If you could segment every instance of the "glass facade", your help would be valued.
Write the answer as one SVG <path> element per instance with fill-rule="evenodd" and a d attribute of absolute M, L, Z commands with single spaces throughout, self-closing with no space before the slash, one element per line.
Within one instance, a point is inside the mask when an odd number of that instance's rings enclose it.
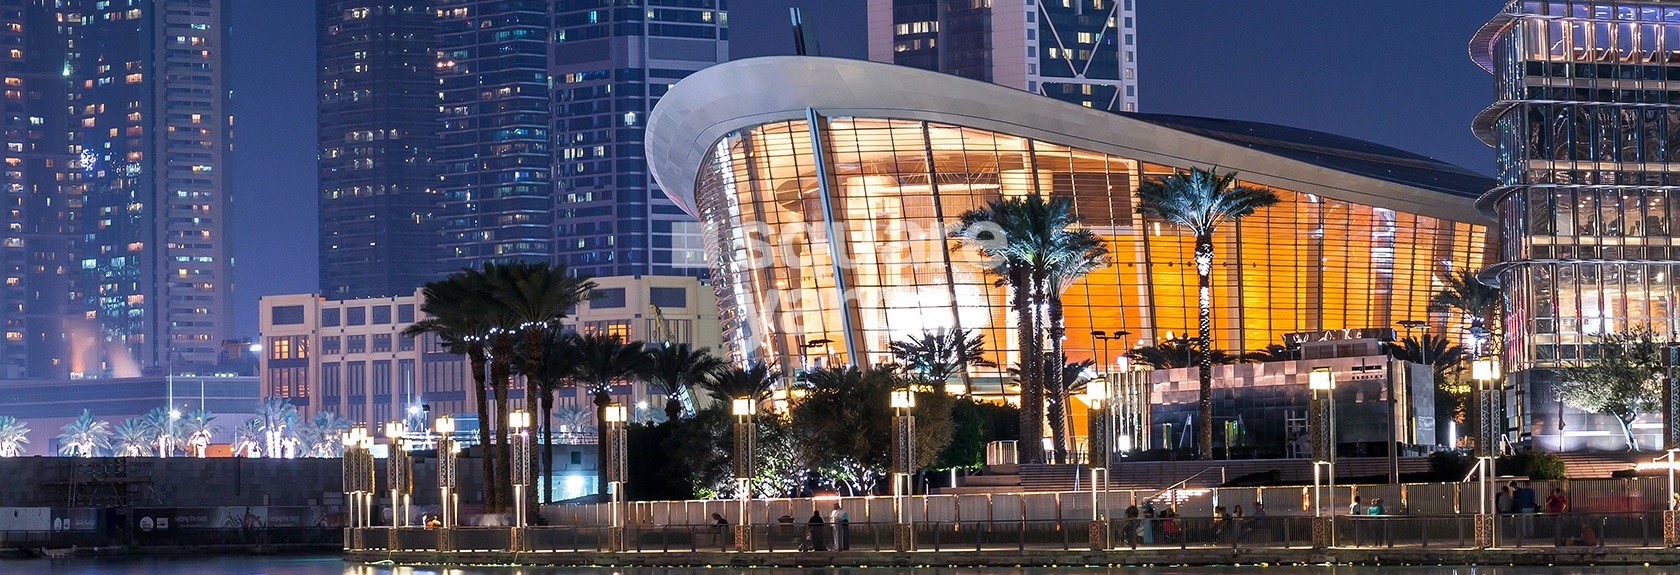
<path fill-rule="evenodd" d="M 792 368 L 833 362 L 886 360 L 887 342 L 934 328 L 965 328 L 984 335 L 992 361 L 1006 366 L 1017 362 L 1008 288 L 998 286 L 976 251 L 947 236 L 962 213 L 1000 197 L 1038 193 L 1072 197 L 1086 225 L 1107 240 L 1114 262 L 1065 290 L 1068 355 L 1075 360 L 1101 355 L 1088 333 L 1131 331 L 1127 345 L 1194 333 L 1196 276 L 1190 262 L 1194 239 L 1176 227 L 1138 216 L 1135 195 L 1139 182 L 1193 165 L 1162 165 L 996 132 L 934 122 L 849 117 L 823 118 L 814 115 L 816 131 L 807 119 L 765 124 L 733 132 L 716 143 L 699 172 L 695 190 L 727 346 L 736 360 L 768 361 Z M 1241 352 L 1280 342 L 1284 333 L 1391 326 L 1400 319 L 1427 319 L 1439 333 L 1456 319 L 1428 309 L 1428 301 L 1449 273 L 1485 266 L 1487 227 L 1427 217 L 1275 188 L 1283 201 L 1216 235 L 1214 347 Z M 1001 392 L 995 370 L 974 372 L 980 392 Z"/>
<path fill-rule="evenodd" d="M 1553 367 L 1593 355 L 1591 337 L 1646 326 L 1661 334 L 1680 334 L 1680 313 L 1674 309 L 1680 286 L 1674 261 L 1680 253 L 1672 222 L 1680 218 L 1680 174 L 1672 171 L 1673 162 L 1680 162 L 1680 3 L 1541 2 L 1511 2 L 1471 45 L 1474 57 L 1495 76 L 1498 101 L 1478 118 L 1476 131 L 1497 150 L 1499 186 L 1481 199 L 1481 209 L 1498 217 L 1502 239 L 1494 272 L 1507 295 L 1503 326 L 1506 364 L 1514 369 Z"/>

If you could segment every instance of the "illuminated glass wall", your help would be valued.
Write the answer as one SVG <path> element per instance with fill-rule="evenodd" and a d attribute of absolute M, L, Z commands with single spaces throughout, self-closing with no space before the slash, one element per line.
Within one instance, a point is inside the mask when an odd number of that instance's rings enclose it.
<path fill-rule="evenodd" d="M 1087 226 L 1107 240 L 1115 262 L 1065 290 L 1068 355 L 1075 360 L 1102 354 L 1089 335 L 1092 330 L 1132 332 L 1127 341 L 1109 343 L 1115 356 L 1127 345 L 1192 334 L 1196 317 L 1193 239 L 1175 227 L 1138 218 L 1135 201 L 1138 182 L 1192 166 L 1165 166 L 984 130 L 926 122 L 855 118 L 820 119 L 817 139 L 804 121 L 772 123 L 733 133 L 717 142 L 700 174 L 696 193 L 728 347 L 737 360 L 768 361 L 792 368 L 847 361 L 856 354 L 871 363 L 885 361 L 888 342 L 935 328 L 956 327 L 983 333 L 994 362 L 1007 366 L 1017 361 L 1008 288 L 998 286 L 977 251 L 946 236 L 962 213 L 1000 197 L 1040 193 L 1072 197 Z M 1453 318 L 1426 308 L 1447 273 L 1482 267 L 1486 228 L 1277 189 L 1284 202 L 1222 231 L 1216 239 L 1215 348 L 1239 352 L 1279 343 L 1284 333 L 1329 329 L 1387 327 L 1403 319 L 1429 320 L 1440 333 Z M 997 389 L 993 373 L 975 373 L 980 390 Z"/>
<path fill-rule="evenodd" d="M 1480 117 L 1477 129 L 1497 146 L 1499 188 L 1485 199 L 1498 215 L 1502 232 L 1498 277 L 1508 294 L 1504 325 L 1507 362 L 1518 369 L 1555 366 L 1591 355 L 1592 336 L 1647 326 L 1663 334 L 1680 334 L 1680 317 L 1674 309 L 1679 284 L 1673 259 L 1680 254 L 1670 222 L 1680 217 L 1680 173 L 1671 169 L 1680 159 L 1680 5 L 1659 3 L 1515 2 L 1486 31 L 1498 30 L 1483 58 L 1496 77 L 1499 101 Z"/>

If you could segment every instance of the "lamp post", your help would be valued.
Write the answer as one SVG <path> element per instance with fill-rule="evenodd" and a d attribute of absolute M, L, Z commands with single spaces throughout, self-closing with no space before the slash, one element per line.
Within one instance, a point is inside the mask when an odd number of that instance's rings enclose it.
<path fill-rule="evenodd" d="M 1335 461 L 1337 444 L 1334 396 L 1336 383 L 1334 374 L 1330 367 L 1316 367 L 1309 374 L 1309 388 L 1312 395 L 1309 410 L 1310 439 L 1313 462 L 1313 506 L 1312 539 L 1315 547 L 1328 547 L 1333 543 L 1335 471 Z M 1321 487 L 1327 482 L 1332 500 L 1329 510 L 1325 511 Z"/>
<path fill-rule="evenodd" d="M 1491 485 L 1494 457 L 1497 452 L 1500 436 L 1503 432 L 1503 423 L 1498 416 L 1503 393 L 1500 383 L 1502 378 L 1499 362 L 1489 356 L 1472 361 L 1472 377 L 1477 382 L 1476 397 L 1476 425 L 1475 454 L 1477 459 L 1479 506 L 1474 522 L 1475 545 L 1484 548 L 1498 547 L 1493 515 L 1490 514 L 1489 503 L 1492 499 Z"/>
<path fill-rule="evenodd" d="M 532 482 L 531 471 L 531 455 L 532 449 L 530 431 L 532 424 L 531 414 L 524 410 L 516 410 L 508 413 L 508 425 L 513 432 L 511 449 L 512 479 L 515 501 L 514 528 L 524 528 L 527 524 L 527 503 L 526 494 Z"/>
<path fill-rule="evenodd" d="M 1109 354 L 1109 342 L 1118 339 L 1122 340 L 1132 333 L 1123 329 L 1110 334 L 1102 330 L 1096 330 L 1091 332 L 1092 337 L 1101 342 L 1102 350 L 1102 358 L 1098 365 L 1105 375 L 1109 373 L 1111 368 L 1119 365 L 1118 370 L 1123 372 L 1126 368 L 1118 361 L 1114 357 Z M 1121 343 L 1123 350 L 1125 345 L 1124 340 Z"/>
<path fill-rule="evenodd" d="M 625 539 L 625 483 L 627 479 L 627 466 L 626 455 L 627 445 L 625 427 L 628 420 L 628 412 L 625 405 L 614 403 L 605 408 L 605 419 L 602 437 L 607 443 L 607 461 L 603 462 L 609 497 L 609 507 L 610 523 L 608 534 L 609 551 L 624 551 L 627 547 Z"/>
<path fill-rule="evenodd" d="M 407 431 L 405 424 L 400 421 L 391 421 L 385 425 L 385 434 L 392 444 L 386 465 L 388 487 L 391 494 L 391 503 L 393 514 L 392 527 L 408 527 L 411 507 L 413 466 L 412 459 L 408 452 L 408 443 L 404 437 Z"/>
<path fill-rule="evenodd" d="M 374 479 L 374 465 L 371 452 L 372 439 L 366 428 L 358 425 L 341 435 L 344 451 L 341 459 L 343 471 L 343 486 L 350 522 L 349 526 L 350 536 L 346 540 L 352 549 L 362 549 L 362 529 L 370 526 L 371 518 L 369 511 L 375 486 Z"/>
<path fill-rule="evenodd" d="M 909 508 L 905 503 L 905 497 L 911 493 L 911 475 L 916 467 L 914 444 L 914 417 L 912 413 L 915 403 L 914 392 L 906 389 L 891 391 L 890 404 L 894 411 L 892 423 L 892 449 L 891 468 L 893 485 L 894 531 L 895 549 L 901 552 L 914 550 L 916 546 Z"/>
<path fill-rule="evenodd" d="M 733 532 L 736 550 L 740 552 L 753 551 L 750 522 L 751 479 L 755 475 L 756 435 L 753 418 L 756 413 L 757 401 L 751 398 L 735 398 L 732 403 L 732 412 L 736 419 L 734 430 L 733 468 L 736 484 L 736 492 L 740 502 L 740 513 Z"/>
<path fill-rule="evenodd" d="M 1112 455 L 1113 423 L 1113 408 L 1106 376 L 1091 380 L 1087 383 L 1086 398 L 1089 408 L 1087 414 L 1087 463 L 1091 470 L 1091 499 L 1092 515 L 1088 533 L 1089 546 L 1093 550 L 1103 550 L 1111 547 L 1108 522 L 1105 514 L 1110 460 Z"/>
<path fill-rule="evenodd" d="M 457 427 L 453 417 L 442 415 L 434 422 L 434 428 L 440 436 L 437 443 L 438 465 L 438 484 L 440 491 L 441 518 L 438 550 L 443 551 L 450 551 L 452 547 L 451 533 L 456 521 L 456 504 L 457 470 L 459 443 L 453 440 L 452 435 Z"/>

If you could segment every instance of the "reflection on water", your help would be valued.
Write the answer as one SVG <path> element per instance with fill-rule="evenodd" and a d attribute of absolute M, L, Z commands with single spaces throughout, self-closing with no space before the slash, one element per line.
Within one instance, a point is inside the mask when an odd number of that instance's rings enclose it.
<path fill-rule="evenodd" d="M 219 558 L 140 559 L 0 560 L 0 573 L 63 575 L 910 575 L 1122 575 L 1680 575 L 1680 567 L 1502 567 L 1378 566 L 1279 566 L 1157 567 L 969 568 L 920 567 L 916 568 L 753 569 L 727 568 L 545 568 L 484 566 L 462 567 L 347 565 L 335 557 L 225 557 Z"/>

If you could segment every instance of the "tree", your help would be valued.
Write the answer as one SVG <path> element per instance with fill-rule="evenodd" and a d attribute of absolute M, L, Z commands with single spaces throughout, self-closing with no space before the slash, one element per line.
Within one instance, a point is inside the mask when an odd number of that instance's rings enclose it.
<path fill-rule="evenodd" d="M 1200 359 L 1198 440 L 1198 457 L 1205 460 L 1213 457 L 1212 368 L 1212 273 L 1215 255 L 1213 237 L 1220 226 L 1235 223 L 1261 209 L 1279 202 L 1279 197 L 1268 189 L 1239 185 L 1235 173 L 1220 175 L 1214 171 L 1194 168 L 1188 172 L 1179 172 L 1144 182 L 1139 189 L 1139 211 L 1143 216 L 1186 228 L 1195 237 L 1194 262 L 1198 278 L 1198 344 L 1204 353 Z"/>
<path fill-rule="evenodd" d="M 1562 368 L 1557 386 L 1557 394 L 1563 403 L 1582 410 L 1615 418 L 1621 426 L 1629 451 L 1638 451 L 1638 442 L 1630 427 L 1640 415 L 1658 410 L 1662 394 L 1664 371 L 1662 357 L 1664 344 L 1658 340 L 1655 333 L 1645 327 L 1623 333 L 1597 335 L 1585 354 L 1596 357 Z"/>
<path fill-rule="evenodd" d="M 900 385 L 889 369 L 864 372 L 853 366 L 843 366 L 806 371 L 800 384 L 806 395 L 793 404 L 790 415 L 802 459 L 812 464 L 819 475 L 836 487 L 854 495 L 873 492 L 874 485 L 886 472 L 891 441 L 891 421 L 890 392 Z"/>
<path fill-rule="evenodd" d="M 1260 363 L 1295 360 L 1300 358 L 1300 347 L 1272 344 L 1263 348 L 1246 353 L 1242 355 L 1242 360 L 1247 362 Z"/>
<path fill-rule="evenodd" d="M 89 410 L 85 409 L 75 421 L 60 428 L 62 432 L 57 438 L 60 444 L 59 455 L 83 457 L 93 457 L 109 449 L 111 430 L 108 422 L 94 420 Z"/>
<path fill-rule="evenodd" d="M 204 459 L 209 444 L 214 434 L 220 431 L 220 426 L 214 423 L 216 418 L 209 410 L 197 409 L 188 414 L 185 419 L 182 431 L 190 456 Z"/>
<path fill-rule="evenodd" d="M 430 334 L 436 336 L 440 344 L 447 352 L 467 356 L 475 386 L 473 395 L 478 424 L 478 436 L 481 443 L 489 443 L 491 414 L 487 399 L 488 392 L 487 371 L 489 356 L 485 343 L 492 325 L 481 308 L 485 302 L 481 296 L 482 282 L 475 281 L 475 270 L 465 269 L 444 279 L 423 285 L 421 311 L 431 317 L 411 325 L 401 333 L 409 338 Z M 483 449 L 480 459 L 484 480 L 485 502 L 497 502 L 500 492 L 497 482 L 490 480 L 495 477 L 495 450 Z"/>
<path fill-rule="evenodd" d="M 142 422 L 150 440 L 155 443 L 156 454 L 161 457 L 168 457 L 172 455 L 176 446 L 181 440 L 179 429 L 180 413 L 168 407 L 158 407 L 151 410 L 143 417 Z"/>
<path fill-rule="evenodd" d="M 128 418 L 114 426 L 111 441 L 115 457 L 142 457 L 151 456 L 156 430 L 149 425 L 144 419 L 136 418 Z"/>
<path fill-rule="evenodd" d="M 552 266 L 547 263 L 512 262 L 503 264 L 487 263 L 483 272 L 488 297 L 484 304 L 497 310 L 491 316 L 502 323 L 492 333 L 492 373 L 497 410 L 498 477 L 503 493 L 511 493 L 511 454 L 507 436 L 508 392 L 516 338 L 521 351 L 519 362 L 534 371 L 540 371 L 545 359 L 546 348 L 543 344 L 544 335 L 560 328 L 560 320 L 572 309 L 589 298 L 596 284 L 585 278 L 568 276 L 566 266 Z M 538 397 L 538 384 L 528 376 L 525 380 L 525 398 Z M 525 496 L 534 504 L 537 493 L 533 490 Z M 507 509 L 505 502 L 500 508 Z"/>
<path fill-rule="evenodd" d="M 592 396 L 596 409 L 598 460 L 604 464 L 599 465 L 599 485 L 606 486 L 607 442 L 604 434 L 606 409 L 611 402 L 611 390 L 614 384 L 630 381 L 647 373 L 651 363 L 645 350 L 645 345 L 642 341 L 624 342 L 620 338 L 599 334 L 578 336 L 574 344 L 578 351 L 578 361 L 575 372 L 577 380 Z"/>
<path fill-rule="evenodd" d="M 351 429 L 354 423 L 329 411 L 320 411 L 315 414 L 303 428 L 300 434 L 304 450 L 308 457 L 329 458 L 343 457 L 344 448 L 342 436 Z"/>
<path fill-rule="evenodd" d="M 1502 303 L 1502 294 L 1499 288 L 1484 284 L 1477 280 L 1474 272 L 1466 270 L 1443 278 L 1446 287 L 1434 295 L 1430 304 L 1431 309 L 1438 311 L 1455 311 L 1469 318 L 1471 334 L 1489 333 L 1498 329 L 1497 315 Z M 1471 352 L 1480 352 L 1478 348 Z"/>
<path fill-rule="evenodd" d="M 528 364 L 529 354 L 521 353 L 516 355 L 516 371 L 526 378 L 528 385 L 535 385 L 540 416 L 535 419 L 541 428 L 541 435 L 549 443 L 553 443 L 554 405 L 555 394 L 563 387 L 568 385 L 574 375 L 577 359 L 576 340 L 560 328 L 551 328 L 543 331 L 539 344 L 544 347 L 541 364 Z M 553 449 L 542 449 L 540 460 L 544 477 L 552 476 L 553 466 Z M 552 502 L 552 487 L 548 481 L 541 481 L 538 486 L 540 502 Z M 531 341 L 527 338 L 521 345 L 529 346 Z"/>
<path fill-rule="evenodd" d="M 0 457 L 19 457 L 24 454 L 25 446 L 29 443 L 28 436 L 30 430 L 25 423 L 10 416 L 0 416 Z"/>
<path fill-rule="evenodd" d="M 1126 356 L 1131 363 L 1154 369 L 1170 369 L 1194 367 L 1202 365 L 1204 357 L 1209 357 L 1208 363 L 1222 365 L 1238 363 L 1239 359 L 1222 350 L 1214 350 L 1209 354 L 1204 355 L 1192 340 L 1182 338 L 1166 339 L 1155 346 L 1139 346 L 1127 351 Z"/>
<path fill-rule="evenodd" d="M 259 422 L 264 457 L 290 457 L 287 447 L 295 444 L 301 417 L 295 407 L 286 398 L 271 397 L 260 400 L 257 411 L 257 418 Z"/>
<path fill-rule="evenodd" d="M 889 347 L 892 354 L 908 373 L 922 382 L 931 385 L 935 391 L 943 391 L 950 378 L 964 373 L 968 366 L 993 367 L 997 365 L 984 358 L 985 348 L 984 335 L 973 334 L 972 330 L 941 329 L 925 330 L 918 335 L 890 342 Z"/>
<path fill-rule="evenodd" d="M 1429 366 L 1432 372 L 1433 396 L 1437 421 L 1456 420 L 1467 404 L 1468 394 L 1464 391 L 1465 387 L 1457 380 L 1469 358 L 1464 348 L 1451 343 L 1445 338 L 1426 333 L 1419 338 L 1408 337 L 1390 344 L 1390 354 L 1396 359 Z M 1437 429 L 1444 432 L 1445 424 L 1438 424 Z"/>
<path fill-rule="evenodd" d="M 261 418 L 253 417 L 242 422 L 234 431 L 234 442 L 233 457 L 262 457 L 262 435 L 263 423 Z"/>
<path fill-rule="evenodd" d="M 683 415 L 683 407 L 680 397 L 690 387 L 704 380 L 711 373 L 725 367 L 727 363 L 710 353 L 708 348 L 692 349 L 689 344 L 664 342 L 659 344 L 650 344 L 648 348 L 649 360 L 648 382 L 655 391 L 666 396 L 664 409 L 668 421 L 675 421 Z"/>
<path fill-rule="evenodd" d="M 733 399 L 748 398 L 760 403 L 770 399 L 776 385 L 783 377 L 780 372 L 771 370 L 767 364 L 753 363 L 745 367 L 727 366 L 713 372 L 700 382 L 700 386 L 717 401 L 728 405 Z"/>
<path fill-rule="evenodd" d="M 1036 443 L 1042 438 L 1047 396 L 1052 409 L 1059 409 L 1063 393 L 1059 380 L 1061 360 L 1060 292 L 1080 276 L 1106 264 L 1107 249 L 1094 234 L 1078 228 L 1082 220 L 1075 212 L 1071 197 L 1048 198 L 1036 193 L 1017 198 L 1003 198 L 962 214 L 960 235 L 977 246 L 981 254 L 994 259 L 991 269 L 1012 289 L 1021 357 L 1022 442 L 1018 447 L 1023 463 L 1039 462 L 1043 456 Z M 1065 459 L 1066 444 L 1060 443 L 1055 452 L 1059 461 Z M 1052 414 L 1052 433 L 1063 431 Z"/>

